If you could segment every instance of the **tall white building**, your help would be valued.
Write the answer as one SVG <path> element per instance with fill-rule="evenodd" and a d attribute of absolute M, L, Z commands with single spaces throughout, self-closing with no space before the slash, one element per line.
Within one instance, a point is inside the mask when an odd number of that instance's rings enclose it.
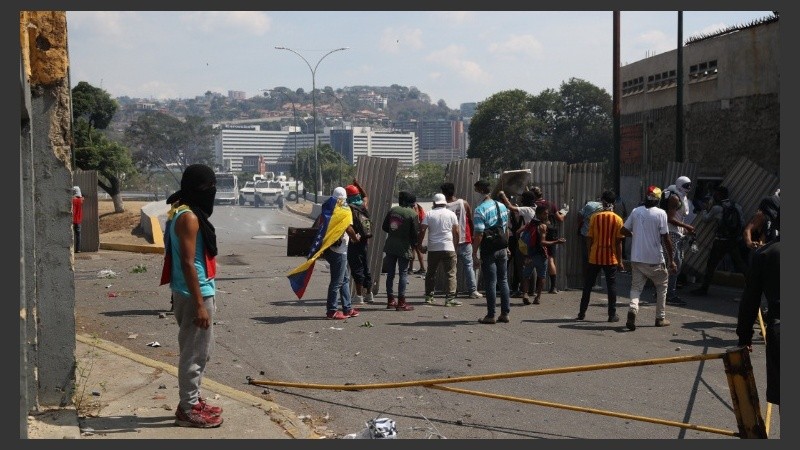
<path fill-rule="evenodd" d="M 380 131 L 373 130 L 371 127 L 353 127 L 353 164 L 357 163 L 358 157 L 364 155 L 376 157 L 391 158 L 395 158 L 399 159 L 399 166 L 407 168 L 418 164 L 419 160 L 419 143 L 417 135 L 412 132 L 402 132 Z"/>
<path fill-rule="evenodd" d="M 262 131 L 259 125 L 223 125 L 215 139 L 215 154 L 217 164 L 225 170 L 236 172 L 257 172 L 260 157 L 264 158 L 268 171 L 282 172 L 292 172 L 292 166 L 296 152 L 313 147 L 314 134 L 303 134 L 293 127 L 287 127 L 280 131 Z M 395 132 L 374 130 L 370 127 L 355 127 L 348 129 L 326 128 L 317 137 L 319 144 L 330 144 L 334 151 L 341 153 L 349 163 L 356 164 L 360 155 L 398 159 L 400 167 L 410 167 L 419 163 L 419 147 L 418 138 L 414 132 Z M 337 135 L 334 143 L 331 139 L 331 132 Z"/>
<path fill-rule="evenodd" d="M 269 171 L 281 171 L 290 172 L 296 153 L 304 149 L 313 147 L 314 134 L 301 134 L 298 129 L 293 127 L 288 127 L 280 131 L 263 131 L 259 125 L 223 125 L 215 139 L 215 152 L 216 162 L 224 169 L 234 172 L 257 172 L 259 158 L 263 157 Z M 329 143 L 329 136 L 318 133 L 317 138 L 320 144 Z"/>

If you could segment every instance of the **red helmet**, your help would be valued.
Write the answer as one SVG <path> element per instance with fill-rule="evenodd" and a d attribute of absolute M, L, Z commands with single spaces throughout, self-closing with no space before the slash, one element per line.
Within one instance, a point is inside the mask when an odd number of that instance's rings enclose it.
<path fill-rule="evenodd" d="M 352 185 L 347 185 L 345 189 L 348 197 L 360 194 L 359 190 L 356 186 L 351 184 Z"/>

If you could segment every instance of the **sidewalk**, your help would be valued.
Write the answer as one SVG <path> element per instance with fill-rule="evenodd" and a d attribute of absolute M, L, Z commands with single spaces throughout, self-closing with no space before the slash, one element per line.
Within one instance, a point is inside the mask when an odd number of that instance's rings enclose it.
<path fill-rule="evenodd" d="M 268 400 L 226 386 L 207 378 L 202 382 L 203 394 L 210 402 L 223 408 L 224 423 L 219 428 L 203 429 L 174 426 L 175 410 L 178 401 L 177 372 L 176 367 L 141 356 L 113 343 L 84 335 L 76 335 L 76 394 L 74 407 L 53 409 L 28 418 L 28 439 L 318 439 L 324 437 L 318 435 L 292 412 Z"/>

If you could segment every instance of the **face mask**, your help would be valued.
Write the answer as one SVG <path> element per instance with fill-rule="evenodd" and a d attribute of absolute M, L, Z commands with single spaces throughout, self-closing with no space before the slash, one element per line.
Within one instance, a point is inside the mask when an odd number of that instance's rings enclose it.
<path fill-rule="evenodd" d="M 210 217 L 213 213 L 214 206 L 214 202 L 216 191 L 216 186 L 211 188 L 200 192 L 198 198 L 198 207 Z"/>

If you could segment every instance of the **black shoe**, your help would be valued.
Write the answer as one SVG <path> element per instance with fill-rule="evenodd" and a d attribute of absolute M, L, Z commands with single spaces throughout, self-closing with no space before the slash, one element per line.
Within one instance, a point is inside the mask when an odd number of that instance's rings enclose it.
<path fill-rule="evenodd" d="M 667 299 L 666 302 L 667 304 L 679 306 L 683 306 L 687 305 L 687 302 L 683 300 L 679 297 L 678 296 L 674 296 L 674 297 Z"/>
<path fill-rule="evenodd" d="M 576 316 L 576 320 L 581 321 L 583 321 L 585 318 L 585 314 L 583 313 L 579 313 L 577 317 Z"/>
<path fill-rule="evenodd" d="M 627 316 L 626 326 L 629 330 L 634 331 L 636 328 L 635 322 L 636 320 L 636 313 L 633 311 L 628 311 Z"/>
<path fill-rule="evenodd" d="M 619 316 L 617 315 L 613 315 L 615 316 L 611 316 L 608 318 L 608 322 L 619 322 L 620 320 Z"/>

